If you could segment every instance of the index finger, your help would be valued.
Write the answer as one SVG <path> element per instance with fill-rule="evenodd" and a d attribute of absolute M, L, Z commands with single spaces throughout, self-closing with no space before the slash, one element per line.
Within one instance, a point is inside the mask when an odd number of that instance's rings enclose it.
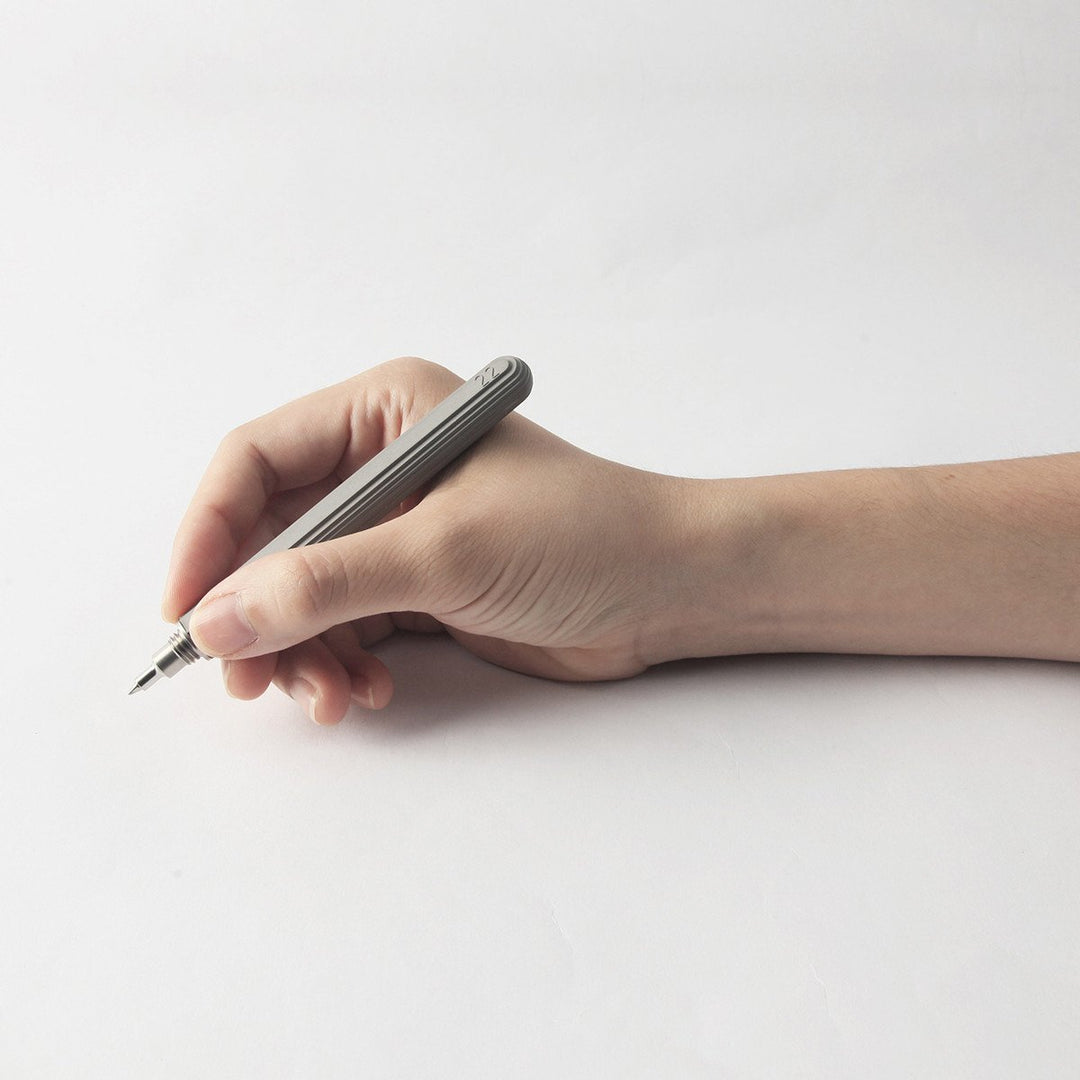
<path fill-rule="evenodd" d="M 161 610 L 167 621 L 175 621 L 235 568 L 238 554 L 273 494 L 314 483 L 336 474 L 342 479 L 398 435 L 423 410 L 416 397 L 437 399 L 440 394 L 418 392 L 416 363 L 443 376 L 428 383 L 457 378 L 434 365 L 406 358 L 308 395 L 234 429 L 220 443 L 180 523 L 173 546 Z"/>

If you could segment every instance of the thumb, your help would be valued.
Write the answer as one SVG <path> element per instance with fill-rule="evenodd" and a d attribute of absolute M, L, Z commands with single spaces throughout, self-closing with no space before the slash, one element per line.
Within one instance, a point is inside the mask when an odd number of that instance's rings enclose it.
<path fill-rule="evenodd" d="M 417 568 L 430 561 L 410 556 L 416 526 L 409 527 L 416 510 L 366 531 L 327 542 L 276 553 L 241 566 L 196 604 L 188 626 L 197 648 L 214 657 L 242 658 L 276 652 L 311 638 L 336 625 L 371 614 L 402 610 L 422 610 L 423 577 Z"/>

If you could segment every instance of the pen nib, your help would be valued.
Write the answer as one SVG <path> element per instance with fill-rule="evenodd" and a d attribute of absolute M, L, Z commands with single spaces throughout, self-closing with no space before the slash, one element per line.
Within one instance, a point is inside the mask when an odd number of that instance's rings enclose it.
<path fill-rule="evenodd" d="M 128 696 L 145 690 L 162 677 L 162 672 L 155 664 L 144 672 L 138 679 L 130 691 Z"/>

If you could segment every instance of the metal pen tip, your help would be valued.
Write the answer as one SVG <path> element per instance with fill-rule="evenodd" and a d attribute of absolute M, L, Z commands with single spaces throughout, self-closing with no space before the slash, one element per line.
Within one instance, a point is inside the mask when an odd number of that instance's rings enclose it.
<path fill-rule="evenodd" d="M 156 665 L 152 665 L 139 677 L 135 684 L 129 692 L 129 696 L 138 692 L 144 691 L 160 679 L 163 675 L 162 671 Z"/>

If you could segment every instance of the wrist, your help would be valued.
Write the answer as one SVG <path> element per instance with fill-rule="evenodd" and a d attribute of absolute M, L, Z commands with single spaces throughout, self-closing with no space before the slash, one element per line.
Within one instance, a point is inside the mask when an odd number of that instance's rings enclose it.
<path fill-rule="evenodd" d="M 895 652 L 908 630 L 920 633 L 919 615 L 928 608 L 926 564 L 904 536 L 918 531 L 920 514 L 911 469 L 871 469 L 718 480 L 670 479 L 669 545 L 665 555 L 665 603 L 659 606 L 644 652 L 650 663 L 690 657 L 785 652 Z"/>
<path fill-rule="evenodd" d="M 797 527 L 780 491 L 766 478 L 708 480 L 664 477 L 661 530 L 655 555 L 651 613 L 642 626 L 641 656 L 649 664 L 698 657 L 781 651 L 783 615 L 781 590 L 777 577 L 785 537 Z"/>

